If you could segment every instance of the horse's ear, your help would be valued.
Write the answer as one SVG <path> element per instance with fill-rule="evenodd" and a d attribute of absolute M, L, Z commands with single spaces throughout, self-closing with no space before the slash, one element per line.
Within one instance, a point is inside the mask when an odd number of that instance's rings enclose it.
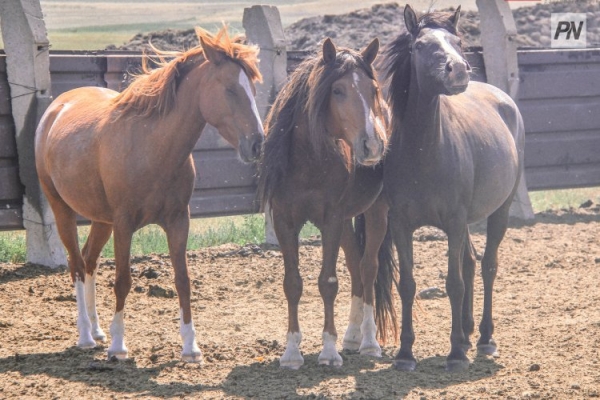
<path fill-rule="evenodd" d="M 406 29 L 412 34 L 416 34 L 418 27 L 418 20 L 415 12 L 411 7 L 411 6 L 407 4 L 404 9 L 404 20 Z"/>
<path fill-rule="evenodd" d="M 362 56 L 365 62 L 370 66 L 375 59 L 377 55 L 379 48 L 380 44 L 378 38 L 375 38 L 366 48 L 361 51 Z"/>
<path fill-rule="evenodd" d="M 330 63 L 334 61 L 335 61 L 337 51 L 335 46 L 330 38 L 327 38 L 323 43 L 323 59 L 326 63 Z"/>
<path fill-rule="evenodd" d="M 451 17 L 451 22 L 452 22 L 455 29 L 456 30 L 458 30 L 458 25 L 460 17 L 461 6 L 459 5 L 456 10 L 452 18 Z"/>
<path fill-rule="evenodd" d="M 202 47 L 204 55 L 208 61 L 213 63 L 216 65 L 218 65 L 223 61 L 224 57 L 224 53 L 220 51 L 215 49 L 208 44 L 206 42 L 203 38 L 200 38 L 200 43 Z"/>

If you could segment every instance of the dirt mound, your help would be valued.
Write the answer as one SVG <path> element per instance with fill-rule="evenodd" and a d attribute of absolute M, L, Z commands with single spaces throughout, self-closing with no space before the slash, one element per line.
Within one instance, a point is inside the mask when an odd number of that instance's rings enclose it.
<path fill-rule="evenodd" d="M 289 50 L 315 50 L 324 37 L 331 37 L 337 45 L 346 47 L 363 48 L 375 37 L 379 37 L 382 43 L 386 44 L 396 37 L 403 27 L 403 7 L 395 3 L 373 5 L 374 6 L 339 15 L 326 15 L 302 19 L 284 29 Z M 569 12 L 587 13 L 587 47 L 600 46 L 600 3 L 592 0 L 576 2 L 556 2 L 520 8 L 513 11 L 518 33 L 516 40 L 519 47 L 550 47 L 550 13 Z M 147 49 L 150 41 L 158 48 L 168 50 L 179 50 L 195 46 L 198 42 L 193 29 L 180 31 L 169 30 L 137 35 L 127 43 L 120 46 L 110 46 L 106 49 L 135 50 Z M 480 46 L 479 14 L 475 11 L 463 11 L 461 15 L 460 29 L 463 34 L 463 43 L 466 48 Z"/>

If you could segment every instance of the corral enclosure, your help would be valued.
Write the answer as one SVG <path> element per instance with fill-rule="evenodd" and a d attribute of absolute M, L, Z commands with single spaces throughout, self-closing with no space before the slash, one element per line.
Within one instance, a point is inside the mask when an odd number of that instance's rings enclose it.
<path fill-rule="evenodd" d="M 600 398 L 600 299 L 597 287 L 600 280 L 599 206 L 593 204 L 588 208 L 539 214 L 528 224 L 513 224 L 500 248 L 500 265 L 494 297 L 496 329 L 501 355 L 497 359 L 468 354 L 473 362 L 468 372 L 449 375 L 442 370 L 448 349 L 450 311 L 444 291 L 446 239 L 441 232 L 427 229 L 417 231 L 415 249 L 417 291 L 436 286 L 439 297 L 418 300 L 415 353 L 420 365 L 409 375 L 392 370 L 391 361 L 397 346 L 388 342 L 383 359 L 371 359 L 352 353 L 343 353 L 344 366 L 340 369 L 317 367 L 317 357 L 321 347 L 322 306 L 316 282 L 321 258 L 319 241 L 304 242 L 300 253 L 305 289 L 301 304 L 302 348 L 307 364 L 299 371 L 280 370 L 277 363 L 285 342 L 286 306 L 281 284 L 283 277 L 281 252 L 264 247 L 228 245 L 189 253 L 194 315 L 205 362 L 202 366 L 179 362 L 178 304 L 173 292 L 173 272 L 166 255 L 155 254 L 132 259 L 133 290 L 128 299 L 126 340 L 133 358 L 123 363 L 106 362 L 104 344 L 88 352 L 76 349 L 76 310 L 70 278 L 65 269 L 52 270 L 34 265 L 0 265 L 0 398 L 277 398 L 387 399 L 524 398 Z M 527 128 L 526 172 L 530 190 L 600 185 L 600 50 L 524 50 L 519 52 L 521 80 L 519 100 Z M 195 157 L 199 173 L 191 211 L 196 215 L 253 212 L 254 171 L 238 163 L 232 150 L 212 131 L 196 146 Z M 109 52 L 52 53 L 51 62 L 54 94 L 82 84 L 122 88 L 124 72 L 138 67 L 140 53 L 117 54 Z M 9 221 L 8 229 L 19 228 L 22 191 L 17 177 L 15 149 L 4 61 L 0 56 L 0 193 L 7 192 L 9 197 L 0 197 L 0 217 Z M 106 259 L 101 262 L 98 285 L 98 305 L 102 327 L 107 329 L 114 309 L 114 260 Z M 336 322 L 341 335 L 347 326 L 349 302 L 349 277 L 339 259 L 340 292 L 336 304 Z M 471 64 L 479 70 L 475 79 L 485 80 L 485 71 L 480 50 L 468 54 Z M 475 322 L 481 317 L 481 278 L 475 280 Z M 482 227 L 473 227 L 474 243 L 480 254 L 485 243 Z M 303 52 L 290 52 L 287 57 L 290 71 L 307 54 Z M 241 179 L 229 180 L 230 172 Z"/>

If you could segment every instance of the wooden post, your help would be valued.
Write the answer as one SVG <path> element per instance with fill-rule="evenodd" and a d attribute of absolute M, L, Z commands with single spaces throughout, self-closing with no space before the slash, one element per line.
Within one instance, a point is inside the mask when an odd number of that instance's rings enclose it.
<path fill-rule="evenodd" d="M 287 56 L 285 38 L 280 16 L 278 9 L 274 6 L 257 5 L 244 9 L 243 24 L 248 41 L 260 47 L 260 64 L 259 68 L 263 77 L 263 83 L 258 85 L 256 99 L 259 112 L 264 120 L 271 105 L 275 99 L 279 91 L 284 85 L 287 79 Z M 278 241 L 274 232 L 270 210 L 268 205 L 265 210 L 265 231 L 266 243 L 276 245 Z"/>
<path fill-rule="evenodd" d="M 2 0 L 0 4 L 0 13 L 2 33 L 5 46 L 8 79 L 10 87 L 12 114 L 14 119 L 19 166 L 19 177 L 25 188 L 23 203 L 23 224 L 26 230 L 27 262 L 54 267 L 67 264 L 65 252 L 57 232 L 54 217 L 40 188 L 35 166 L 34 143 L 37 124 L 43 113 L 51 101 L 49 61 L 49 44 L 39 0 Z"/>
<path fill-rule="evenodd" d="M 508 94 L 517 102 L 519 86 L 519 75 L 517 55 L 517 46 L 515 40 L 517 31 L 511 9 L 505 0 L 477 0 L 476 3 L 480 12 L 481 42 L 484 50 L 483 55 L 486 70 L 487 82 L 499 88 Z M 522 165 L 521 180 L 510 211 L 511 216 L 527 220 L 534 218 L 534 214 L 527 190 L 524 168 Z"/>

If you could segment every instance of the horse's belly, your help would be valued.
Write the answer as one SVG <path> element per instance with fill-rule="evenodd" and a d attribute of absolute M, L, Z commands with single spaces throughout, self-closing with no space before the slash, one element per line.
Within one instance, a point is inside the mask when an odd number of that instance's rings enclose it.
<path fill-rule="evenodd" d="M 488 174 L 483 178 L 476 182 L 473 194 L 472 204 L 469 210 L 468 223 L 476 222 L 486 218 L 503 205 L 513 192 L 516 186 L 519 169 L 517 160 L 515 158 L 514 163 L 509 163 Z"/>

